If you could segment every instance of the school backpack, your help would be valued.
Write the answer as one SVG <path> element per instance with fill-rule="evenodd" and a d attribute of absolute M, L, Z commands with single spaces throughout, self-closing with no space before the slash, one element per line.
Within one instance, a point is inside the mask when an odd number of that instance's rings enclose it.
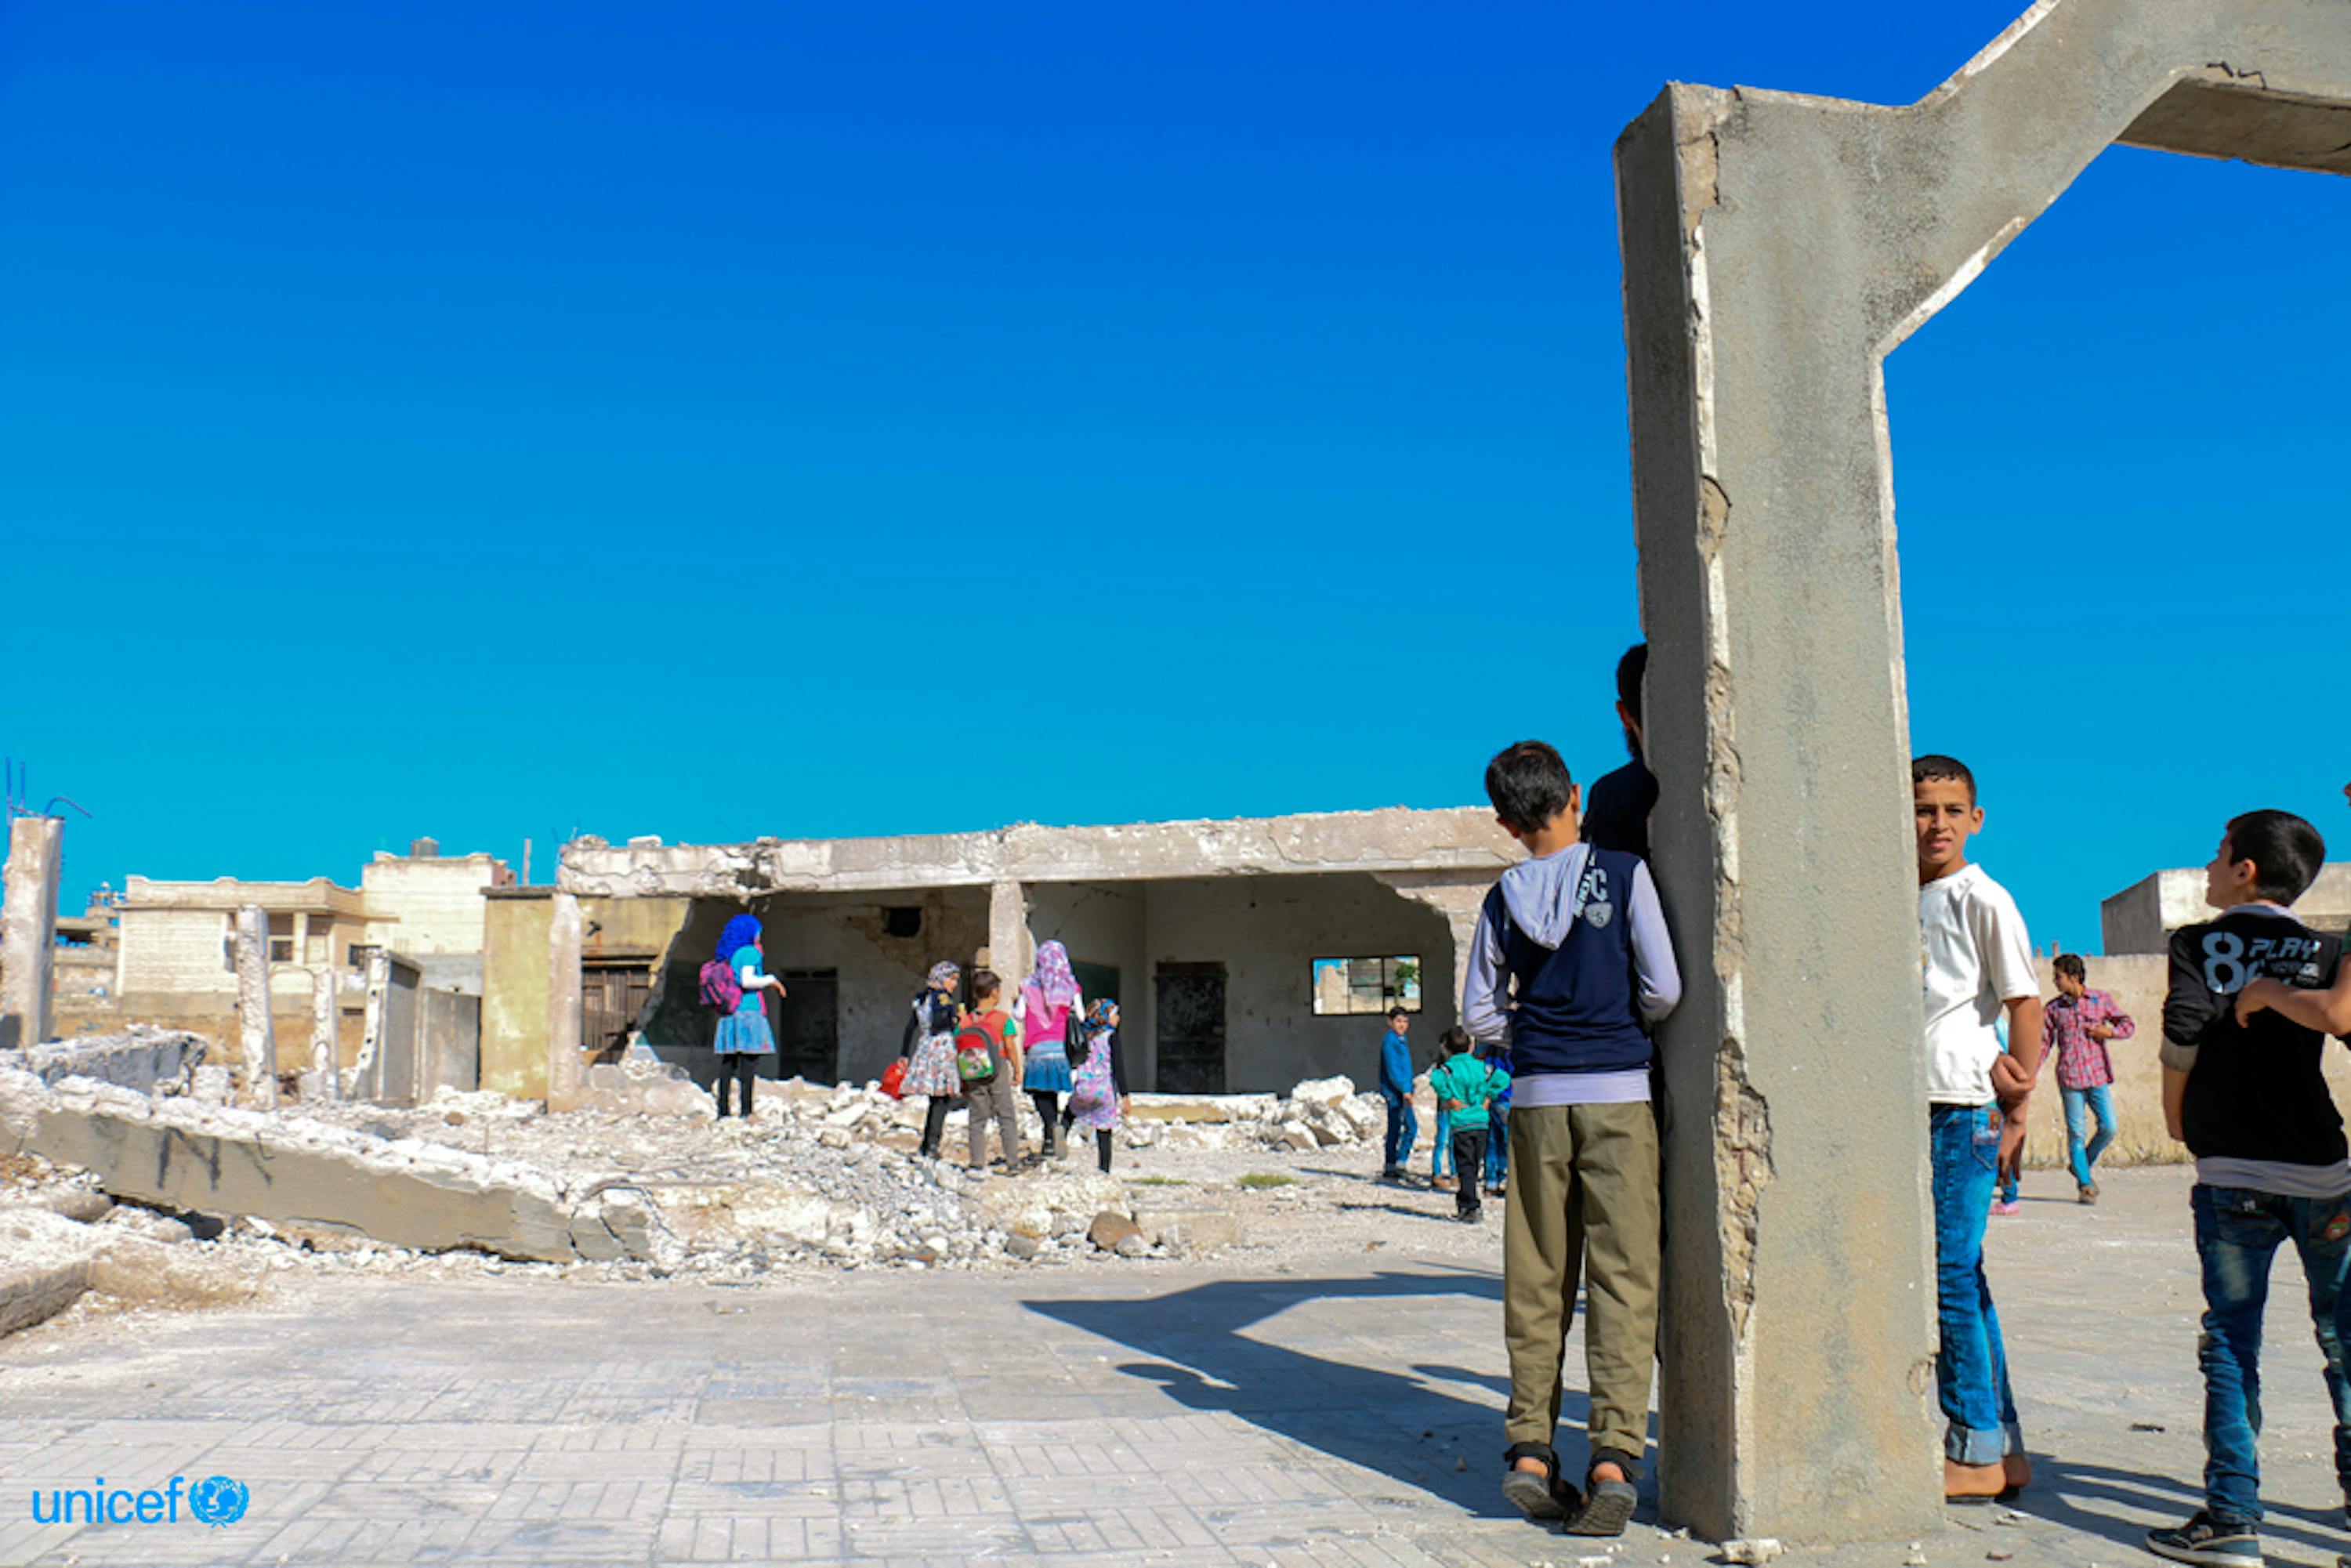
<path fill-rule="evenodd" d="M 963 1023 L 955 1036 L 956 1064 L 959 1080 L 967 1085 L 979 1085 L 992 1081 L 997 1075 L 994 1040 L 982 1021 L 982 1015 L 973 1015 Z"/>
<path fill-rule="evenodd" d="M 714 957 L 704 965 L 699 971 L 700 998 L 704 1004 L 716 1008 L 724 1013 L 732 1014 L 739 1005 L 743 995 L 739 979 L 734 967 L 728 961 Z"/>

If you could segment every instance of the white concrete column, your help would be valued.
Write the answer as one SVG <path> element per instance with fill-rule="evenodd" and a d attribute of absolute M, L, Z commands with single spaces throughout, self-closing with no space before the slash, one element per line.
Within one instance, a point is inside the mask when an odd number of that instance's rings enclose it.
<path fill-rule="evenodd" d="M 337 1042 L 336 972 L 331 963 L 312 969 L 312 1068 L 329 1099 L 340 1099 Z"/>
<path fill-rule="evenodd" d="M 361 1049 L 350 1074 L 351 1093 L 360 1098 L 371 1098 L 374 1092 L 371 1081 L 381 1045 L 390 979 L 390 959 L 385 950 L 379 946 L 369 952 L 366 979 L 367 985 Z"/>
<path fill-rule="evenodd" d="M 990 884 L 988 966 L 1000 977 L 1007 989 L 1008 1004 L 1011 990 L 1028 972 L 1033 958 L 1033 941 L 1028 924 L 1028 904 L 1025 886 L 1017 881 L 1000 881 Z"/>
<path fill-rule="evenodd" d="M 277 1064 L 272 1016 L 267 913 L 260 906 L 248 904 L 236 910 L 235 937 L 242 1062 L 247 1103 L 261 1109 L 275 1109 L 277 1104 Z"/>
<path fill-rule="evenodd" d="M 580 1060 L 583 1022 L 582 956 L 585 929 L 576 895 L 559 892 L 554 894 L 549 934 L 548 1068 L 547 1104 L 550 1112 L 570 1110 L 581 1103 L 583 1073 Z"/>
<path fill-rule="evenodd" d="M 44 1044 L 54 1031 L 52 968 L 61 858 L 62 819 L 47 817 L 21 817 L 11 820 L 4 906 L 0 906 L 0 1049 Z"/>

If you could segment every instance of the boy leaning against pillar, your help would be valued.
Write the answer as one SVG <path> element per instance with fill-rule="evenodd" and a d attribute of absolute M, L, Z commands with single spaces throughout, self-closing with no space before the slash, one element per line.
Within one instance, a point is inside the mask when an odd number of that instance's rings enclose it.
<path fill-rule="evenodd" d="M 1580 841 L 1579 792 L 1557 751 L 1530 740 L 1506 748 L 1489 764 L 1485 785 L 1501 824 L 1532 856 L 1509 870 L 1483 904 L 1468 966 L 1462 1021 L 1480 1043 L 1507 1043 L 1513 1067 L 1504 1242 L 1504 1327 L 1510 1368 L 1503 1494 L 1531 1519 L 1563 1519 L 1571 1534 L 1619 1535 L 1633 1513 L 1646 1436 L 1657 1318 L 1661 1199 L 1658 1131 L 1650 1099 L 1651 1030 L 1680 999 L 1680 978 L 1650 873 L 1639 856 Z M 1583 1492 L 1562 1479 L 1553 1444 L 1579 1268 L 1587 1274 L 1586 1362 L 1591 1451 Z"/>
<path fill-rule="evenodd" d="M 1955 758 L 1930 754 L 1913 760 L 1929 1134 L 1939 1329 L 1936 1382 L 1946 1420 L 1945 1495 L 1952 1502 L 1981 1502 L 2022 1490 L 2031 1480 L 1999 1322 L 1982 1261 L 1986 1223 L 1997 1173 L 2021 1145 L 2025 1102 L 2040 1066 L 2043 1019 L 2032 946 L 2024 921 L 2008 892 L 1966 857 L 1966 842 L 1984 822 L 1972 773 Z M 2007 1049 L 2004 1053 L 1997 1024 L 2007 1014 Z"/>

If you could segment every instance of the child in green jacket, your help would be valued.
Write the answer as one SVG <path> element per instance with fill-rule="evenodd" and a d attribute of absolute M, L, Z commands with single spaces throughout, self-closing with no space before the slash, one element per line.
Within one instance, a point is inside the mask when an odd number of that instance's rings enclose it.
<path fill-rule="evenodd" d="M 1468 1030 L 1456 1026 L 1440 1038 L 1447 1055 L 1429 1077 L 1440 1113 L 1449 1113 L 1453 1164 L 1457 1173 L 1480 1173 L 1484 1168 L 1490 1102 L 1509 1085 L 1510 1076 L 1501 1068 L 1480 1059 Z M 1465 1178 L 1457 1184 L 1457 1218 L 1474 1224 L 1482 1218 L 1479 1181 Z"/>

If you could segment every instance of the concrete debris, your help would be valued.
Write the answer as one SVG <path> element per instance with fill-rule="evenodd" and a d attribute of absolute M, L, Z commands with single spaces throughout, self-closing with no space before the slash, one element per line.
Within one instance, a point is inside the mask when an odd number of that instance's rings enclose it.
<path fill-rule="evenodd" d="M 1766 1564 L 1783 1554 L 1783 1547 L 1779 1539 L 1771 1537 L 1736 1540 L 1725 1542 L 1721 1549 L 1722 1559 L 1726 1563 L 1753 1565 Z"/>
<path fill-rule="evenodd" d="M 0 1050 L 0 1070 L 24 1071 L 51 1086 L 70 1076 L 87 1079 L 151 1094 L 185 1092 L 191 1073 L 202 1067 L 208 1043 L 204 1037 L 186 1031 L 134 1024 L 117 1033 L 84 1037 L 18 1050 Z M 219 1069 L 225 1088 L 226 1069 Z"/>
<path fill-rule="evenodd" d="M 87 1291 L 124 1301 L 151 1304 L 201 1305 L 249 1299 L 257 1290 L 252 1272 L 195 1249 L 176 1249 L 116 1226 L 86 1224 L 43 1207 L 0 1208 L 0 1335 L 31 1325 L 63 1310 Z"/>
<path fill-rule="evenodd" d="M 1105 1211 L 1095 1218 L 1088 1230 L 1088 1239 L 1092 1245 L 1103 1250 L 1114 1250 L 1132 1241 L 1141 1241 L 1143 1233 L 1132 1218 L 1119 1213 Z"/>

